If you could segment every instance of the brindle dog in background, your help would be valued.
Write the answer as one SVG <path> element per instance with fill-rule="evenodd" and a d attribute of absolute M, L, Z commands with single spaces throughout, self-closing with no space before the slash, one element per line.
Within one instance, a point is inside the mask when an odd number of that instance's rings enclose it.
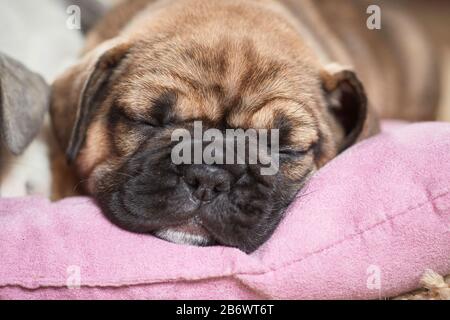
<path fill-rule="evenodd" d="M 428 69 L 419 68 L 421 80 L 400 81 L 401 72 L 393 71 L 392 77 L 372 72 L 375 67 L 389 71 L 395 58 L 387 51 L 378 60 L 372 55 L 373 64 L 365 65 L 361 60 L 362 48 L 367 47 L 362 33 L 348 42 L 340 37 L 357 18 L 360 7 L 346 4 L 346 13 L 356 19 L 343 21 L 339 27 L 329 26 L 327 15 L 333 10 L 332 4 L 320 1 L 226 0 L 131 0 L 114 7 L 89 35 L 83 57 L 79 63 L 60 76 L 53 85 L 51 116 L 57 138 L 79 176 L 85 183 L 85 190 L 95 197 L 107 216 L 119 226 L 135 232 L 152 233 L 170 241 L 198 245 L 219 244 L 237 247 L 247 252 L 253 251 L 270 237 L 292 199 L 314 172 L 351 145 L 378 132 L 380 127 L 371 106 L 374 102 L 378 110 L 394 113 L 391 104 L 403 104 L 395 88 L 402 86 L 403 93 L 415 89 L 415 96 L 428 95 L 430 72 L 434 72 L 425 49 L 418 58 Z M 195 120 L 203 121 L 204 128 L 263 128 L 280 130 L 280 170 L 275 176 L 261 176 L 257 165 L 175 166 L 171 160 L 171 133 L 178 128 L 191 129 Z M 196 198 L 193 194 L 199 187 L 207 190 L 208 198 Z M 364 9 L 360 14 L 364 28 L 367 16 Z M 350 48 L 345 45 L 357 43 L 356 47 Z M 368 98 L 362 83 L 367 84 Z M 350 66 L 357 67 L 359 77 Z"/>

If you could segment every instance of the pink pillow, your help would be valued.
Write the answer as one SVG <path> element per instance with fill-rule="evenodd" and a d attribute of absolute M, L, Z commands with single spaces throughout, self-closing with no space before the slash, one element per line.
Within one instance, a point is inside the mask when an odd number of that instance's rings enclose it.
<path fill-rule="evenodd" d="M 321 170 L 300 194 L 271 239 L 253 254 L 249 255 L 232 248 L 218 247 L 195 247 L 172 244 L 150 236 L 133 234 L 122 230 L 107 221 L 91 199 L 85 198 L 73 198 L 54 203 L 38 198 L 0 200 L 0 298 L 67 298 L 102 299 L 108 298 L 167 299 L 249 299 L 253 298 L 322 299 L 364 298 L 371 299 L 396 295 L 415 288 L 421 275 L 427 267 L 444 274 L 450 273 L 450 125 L 441 123 L 424 123 L 403 126 L 361 143 L 345 152 Z"/>

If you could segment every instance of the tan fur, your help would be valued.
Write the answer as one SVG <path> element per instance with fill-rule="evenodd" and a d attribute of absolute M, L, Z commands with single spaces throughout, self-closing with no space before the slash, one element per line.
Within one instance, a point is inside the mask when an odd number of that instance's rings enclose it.
<path fill-rule="evenodd" d="M 96 108 L 97 115 L 86 129 L 86 138 L 75 164 L 82 179 L 96 179 L 102 170 L 118 170 L 125 155 L 132 153 L 143 138 L 131 128 L 119 125 L 113 133 L 109 132 L 107 115 L 113 108 L 120 109 L 131 118 L 144 120 L 151 108 L 151 102 L 166 92 L 173 92 L 178 96 L 174 111 L 181 120 L 202 119 L 213 125 L 221 121 L 238 128 L 272 128 L 278 116 L 286 117 L 293 129 L 288 138 L 289 143 L 301 150 L 307 150 L 319 143 L 313 159 L 315 167 L 320 167 L 337 155 L 344 134 L 324 106 L 320 81 L 326 81 L 321 71 L 324 67 L 318 54 L 300 37 L 295 19 L 283 5 L 274 0 L 238 0 L 216 1 L 194 0 L 146 1 L 126 1 L 115 8 L 101 21 L 88 38 L 84 56 L 78 65 L 70 69 L 55 82 L 52 106 L 52 115 L 58 139 L 63 148 L 68 148 L 72 135 L 71 130 L 76 122 L 84 98 L 91 95 L 87 84 L 96 69 L 108 69 L 109 65 L 119 63 L 109 82 L 108 95 Z M 377 122 L 369 116 L 361 139 L 378 131 Z M 300 177 L 309 160 L 305 158 L 305 163 L 290 167 L 288 175 Z"/>
<path fill-rule="evenodd" d="M 110 150 L 105 126 L 103 121 L 98 121 L 93 124 L 89 129 L 87 133 L 87 137 L 85 149 L 80 155 L 77 161 L 79 170 L 79 174 L 82 176 L 89 176 L 93 169 L 98 165 L 108 159 Z"/>
<path fill-rule="evenodd" d="M 83 194 L 83 186 L 80 182 L 78 176 L 73 169 L 67 164 L 67 160 L 64 154 L 58 150 L 61 147 L 56 147 L 52 153 L 51 164 L 52 177 L 51 196 L 51 200 L 54 201 L 69 197 L 75 196 Z"/>

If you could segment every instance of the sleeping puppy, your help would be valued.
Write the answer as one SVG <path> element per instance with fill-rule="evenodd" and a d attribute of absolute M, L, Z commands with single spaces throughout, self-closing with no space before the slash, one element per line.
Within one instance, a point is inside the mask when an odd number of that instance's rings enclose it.
<path fill-rule="evenodd" d="M 115 7 L 89 35 L 82 59 L 54 82 L 51 106 L 52 123 L 58 140 L 89 193 L 95 196 L 106 215 L 116 224 L 130 231 L 153 234 L 170 241 L 198 245 L 219 244 L 236 247 L 246 252 L 252 252 L 269 238 L 280 221 L 286 208 L 314 172 L 348 147 L 377 133 L 379 126 L 360 79 L 352 69 L 336 62 L 351 64 L 352 59 L 334 37 L 332 45 L 318 35 L 318 30 L 326 31 L 326 25 L 317 16 L 311 2 L 305 1 L 302 5 L 311 5 L 298 15 L 293 1 L 251 0 L 132 0 Z M 279 130 L 279 172 L 266 176 L 260 174 L 260 165 L 175 165 L 170 157 L 174 144 L 170 136 L 176 129 L 183 129 L 192 133 L 194 121 L 201 121 L 205 129 L 249 128 Z M 342 59 L 337 59 L 336 47 Z"/>

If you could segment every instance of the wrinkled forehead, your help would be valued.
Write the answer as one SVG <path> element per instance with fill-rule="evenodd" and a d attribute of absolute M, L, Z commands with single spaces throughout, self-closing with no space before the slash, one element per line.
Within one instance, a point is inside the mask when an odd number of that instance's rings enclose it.
<path fill-rule="evenodd" d="M 234 43 L 223 41 L 218 44 L 208 46 L 200 43 L 164 45 L 153 45 L 131 53 L 127 58 L 120 82 L 119 97 L 120 105 L 130 113 L 143 115 L 170 110 L 181 121 L 204 120 L 210 123 L 235 128 L 247 128 L 289 129 L 290 135 L 305 144 L 317 138 L 317 117 L 312 110 L 317 106 L 314 96 L 318 84 L 315 73 L 305 64 L 299 72 L 299 66 L 290 61 L 284 61 L 273 56 L 261 54 L 250 42 Z"/>

